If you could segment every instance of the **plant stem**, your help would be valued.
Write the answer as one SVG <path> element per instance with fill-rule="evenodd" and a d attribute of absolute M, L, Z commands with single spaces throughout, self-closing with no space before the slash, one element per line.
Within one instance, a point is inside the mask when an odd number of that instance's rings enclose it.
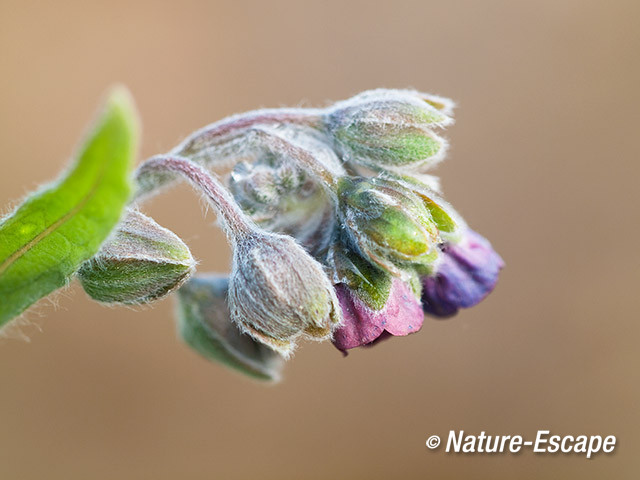
<path fill-rule="evenodd" d="M 193 186 L 204 193 L 218 215 L 223 221 L 223 228 L 228 237 L 232 240 L 240 236 L 252 233 L 257 228 L 249 218 L 242 211 L 226 188 L 215 178 L 204 169 L 187 158 L 174 155 L 155 156 L 141 164 L 136 173 L 136 182 L 144 188 L 145 182 L 153 178 L 155 174 L 169 172 L 177 173 L 188 179 Z"/>
<path fill-rule="evenodd" d="M 285 124 L 305 126 L 312 128 L 321 128 L 322 122 L 322 110 L 316 109 L 263 109 L 232 116 L 204 127 L 190 135 L 182 142 L 168 153 L 166 157 L 175 157 L 188 158 L 194 163 L 208 166 L 212 163 L 211 158 L 220 161 L 218 166 L 229 165 L 224 160 L 237 160 L 239 154 L 236 142 L 244 140 L 248 141 L 253 129 L 258 125 L 280 125 Z M 153 172 L 154 182 L 149 181 L 142 175 L 136 175 L 139 185 L 144 183 L 144 188 L 138 188 L 136 198 L 149 195 L 163 187 L 168 186 L 174 181 L 175 177 L 166 170 L 162 172 Z M 152 171 L 146 171 L 148 176 Z"/>
<path fill-rule="evenodd" d="M 192 134 L 169 153 L 178 155 L 188 156 L 236 138 L 244 131 L 257 125 L 290 124 L 306 126 L 313 128 L 320 128 L 322 123 L 322 110 L 316 109 L 299 109 L 263 109 L 232 116 L 206 126 Z"/>

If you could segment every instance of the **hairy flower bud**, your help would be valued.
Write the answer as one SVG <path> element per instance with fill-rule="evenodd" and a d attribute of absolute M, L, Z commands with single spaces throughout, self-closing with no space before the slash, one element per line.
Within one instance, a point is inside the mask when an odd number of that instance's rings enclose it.
<path fill-rule="evenodd" d="M 317 183 L 313 182 L 305 173 L 288 158 L 279 157 L 269 152 L 261 155 L 252 162 L 240 162 L 234 168 L 229 179 L 229 187 L 235 199 L 246 212 L 267 213 L 282 209 L 283 205 L 293 198 L 305 197 L 320 189 Z"/>
<path fill-rule="evenodd" d="M 290 355 L 295 347 L 295 342 L 300 335 L 321 340 L 330 338 L 333 328 L 341 322 L 341 314 L 333 287 L 321 266 L 291 237 L 257 231 L 237 238 L 233 256 L 233 266 L 229 289 L 229 303 L 232 319 L 249 335 L 285 356 Z"/>
<path fill-rule="evenodd" d="M 398 273 L 393 264 L 421 266 L 427 268 L 434 263 L 438 255 L 437 245 L 440 241 L 438 230 L 423 202 L 412 193 L 399 185 L 390 183 L 380 178 L 369 179 L 345 177 L 339 181 L 338 198 L 340 213 L 347 230 L 347 236 L 364 256 L 391 272 Z"/>
<path fill-rule="evenodd" d="M 284 362 L 282 357 L 274 351 L 241 332 L 231 320 L 226 299 L 229 281 L 227 276 L 211 275 L 199 275 L 192 278 L 178 290 L 178 331 L 181 338 L 192 348 L 203 356 L 256 379 L 270 381 L 279 381 L 281 372 Z"/>
<path fill-rule="evenodd" d="M 424 314 L 419 300 L 408 284 L 398 278 L 394 278 L 389 297 L 382 309 L 374 310 L 367 304 L 352 290 L 344 284 L 337 285 L 336 290 L 343 313 L 344 321 L 334 334 L 334 345 L 340 350 L 344 352 L 349 349 L 370 344 L 375 341 L 384 337 L 388 334 L 395 336 L 404 336 L 419 331 L 423 323 Z"/>
<path fill-rule="evenodd" d="M 429 314 L 440 317 L 446 317 L 456 314 L 459 308 L 468 308 L 477 304 L 487 296 L 494 288 L 497 282 L 499 271 L 504 267 L 504 263 L 500 256 L 496 253 L 486 239 L 474 231 L 467 229 L 459 243 L 445 245 L 437 271 L 434 275 L 422 277 L 423 290 L 422 297 L 424 311 Z"/>
<path fill-rule="evenodd" d="M 98 301 L 108 303 L 134 304 L 147 303 L 163 297 L 181 285 L 195 270 L 195 262 L 188 247 L 175 234 L 159 225 L 152 219 L 135 210 L 131 210 L 114 234 L 94 257 L 83 265 L 78 273 L 81 284 L 89 296 Z"/>
<path fill-rule="evenodd" d="M 448 115 L 451 105 L 438 97 L 432 97 L 412 91 L 379 89 L 365 92 L 345 101 L 336 103 L 328 112 L 326 119 L 327 129 L 332 135 L 338 149 L 345 160 L 376 168 L 412 166 L 421 166 L 425 164 L 433 164 L 442 159 L 446 151 L 447 144 L 445 140 L 434 133 L 433 129 L 449 125 L 453 120 Z"/>
<path fill-rule="evenodd" d="M 251 214 L 264 211 L 273 211 L 280 201 L 281 193 L 278 188 L 277 181 L 277 175 L 273 168 L 269 165 L 265 165 L 257 162 L 252 164 L 241 162 L 236 165 L 233 170 L 229 179 L 229 184 L 230 190 L 235 199 L 245 212 Z"/>
<path fill-rule="evenodd" d="M 428 177 L 423 180 L 424 176 L 418 175 L 410 175 L 393 172 L 385 172 L 381 176 L 390 185 L 397 185 L 410 191 L 420 199 L 430 214 L 432 219 L 443 241 L 456 242 L 460 239 L 460 232 L 466 228 L 466 224 L 462 218 L 449 203 L 444 200 L 429 183 L 433 183 L 432 178 Z"/>

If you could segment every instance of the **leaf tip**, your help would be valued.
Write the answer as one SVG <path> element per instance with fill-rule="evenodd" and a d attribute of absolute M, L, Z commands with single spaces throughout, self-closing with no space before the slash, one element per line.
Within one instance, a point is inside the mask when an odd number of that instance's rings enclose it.
<path fill-rule="evenodd" d="M 120 115 L 125 121 L 130 129 L 134 132 L 136 137 L 138 136 L 140 129 L 140 122 L 139 117 L 133 96 L 128 88 L 123 84 L 115 84 L 108 89 L 106 99 L 106 109 Z"/>

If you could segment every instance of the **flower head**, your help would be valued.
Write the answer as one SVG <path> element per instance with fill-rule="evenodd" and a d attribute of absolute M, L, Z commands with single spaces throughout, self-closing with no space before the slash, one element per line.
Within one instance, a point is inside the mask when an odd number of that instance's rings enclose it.
<path fill-rule="evenodd" d="M 417 171 L 419 167 L 428 167 L 445 156 L 447 142 L 434 132 L 452 123 L 453 103 L 446 99 L 414 91 L 381 89 L 368 91 L 324 109 L 267 110 L 236 116 L 205 128 L 196 133 L 173 153 L 145 162 L 136 176 L 140 185 L 163 186 L 166 170 L 183 175 L 208 196 L 233 247 L 233 265 L 228 284 L 227 304 L 231 321 L 254 341 L 288 358 L 300 338 L 331 339 L 340 351 L 373 344 L 390 336 L 403 336 L 420 330 L 426 313 L 443 317 L 476 304 L 494 288 L 503 261 L 484 238 L 469 229 L 463 219 L 441 195 L 437 178 Z M 197 164 L 232 168 L 227 188 Z M 184 323 L 196 349 L 201 348 L 200 322 Z M 181 300 L 197 304 L 196 300 L 182 294 Z M 194 279 L 185 290 L 198 284 Z"/>

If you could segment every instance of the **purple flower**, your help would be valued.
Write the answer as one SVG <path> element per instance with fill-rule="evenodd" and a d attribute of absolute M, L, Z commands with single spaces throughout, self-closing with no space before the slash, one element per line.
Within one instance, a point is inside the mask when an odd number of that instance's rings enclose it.
<path fill-rule="evenodd" d="M 336 292 L 343 315 L 343 324 L 335 331 L 333 341 L 334 345 L 345 354 L 348 349 L 370 344 L 374 341 L 384 339 L 390 335 L 403 336 L 419 331 L 422 326 L 424 315 L 420 302 L 416 297 L 409 285 L 399 279 L 395 278 L 392 283 L 389 297 L 385 306 L 380 310 L 374 310 L 369 307 L 345 284 L 337 284 Z"/>
<path fill-rule="evenodd" d="M 502 258 L 493 250 L 489 241 L 474 231 L 467 229 L 460 243 L 447 245 L 443 249 L 440 263 L 434 276 L 422 277 L 423 286 L 422 301 L 424 312 L 439 317 L 447 317 L 456 314 L 459 308 L 468 308 L 477 304 L 487 296 L 494 288 L 497 282 L 499 271 L 505 266 Z"/>

